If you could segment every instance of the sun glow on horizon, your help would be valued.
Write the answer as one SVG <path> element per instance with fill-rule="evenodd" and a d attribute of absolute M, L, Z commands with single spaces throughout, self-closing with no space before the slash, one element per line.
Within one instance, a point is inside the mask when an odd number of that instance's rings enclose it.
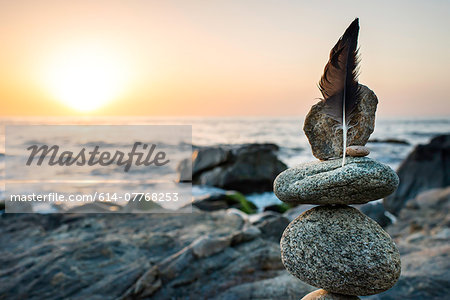
<path fill-rule="evenodd" d="M 126 87 L 128 79 L 128 72 L 123 60 L 119 55 L 115 55 L 111 50 L 95 45 L 86 45 L 82 47 L 74 47 L 60 51 L 57 55 L 52 56 L 50 66 L 48 69 L 46 79 L 46 85 L 50 93 L 58 100 L 70 107 L 78 111 L 87 112 L 95 110 L 118 98 Z"/>

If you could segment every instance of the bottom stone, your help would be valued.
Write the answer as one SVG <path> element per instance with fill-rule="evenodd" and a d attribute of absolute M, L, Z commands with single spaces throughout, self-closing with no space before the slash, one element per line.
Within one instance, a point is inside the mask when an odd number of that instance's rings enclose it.
<path fill-rule="evenodd" d="M 361 296 L 370 295 L 382 292 L 392 287 L 400 275 L 401 265 L 399 251 L 390 237 L 377 223 L 354 208 L 347 206 L 317 206 L 305 212 L 288 225 L 283 234 L 280 244 L 283 264 L 289 272 L 306 283 L 326 290 L 332 293 Z"/>
<path fill-rule="evenodd" d="M 322 289 L 319 289 L 308 294 L 300 300 L 356 300 L 360 299 L 359 297 L 351 295 L 347 295 L 332 293 Z"/>

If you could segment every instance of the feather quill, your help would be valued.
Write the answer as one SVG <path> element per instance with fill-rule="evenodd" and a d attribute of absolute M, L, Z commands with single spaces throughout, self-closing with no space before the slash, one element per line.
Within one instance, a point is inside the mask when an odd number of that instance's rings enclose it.
<path fill-rule="evenodd" d="M 358 69 L 359 60 L 358 55 L 357 42 L 359 30 L 359 20 L 357 17 L 346 30 L 331 51 L 329 60 L 324 69 L 324 72 L 319 83 L 319 88 L 323 96 L 325 102 L 324 109 L 324 113 L 336 121 L 338 126 L 343 129 L 343 157 L 342 166 L 345 166 L 345 161 L 347 142 L 347 132 L 349 128 L 351 119 L 354 113 L 359 100 Z"/>

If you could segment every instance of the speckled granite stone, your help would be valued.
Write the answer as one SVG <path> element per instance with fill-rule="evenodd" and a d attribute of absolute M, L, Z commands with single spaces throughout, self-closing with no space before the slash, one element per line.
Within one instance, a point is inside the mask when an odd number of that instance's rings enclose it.
<path fill-rule="evenodd" d="M 313 154 L 317 158 L 321 160 L 325 160 L 342 156 L 343 146 L 342 129 L 336 129 L 337 122 L 326 115 L 322 112 L 325 102 L 321 101 L 313 106 L 306 117 L 303 129 L 311 145 Z M 378 100 L 374 92 L 364 85 L 359 85 L 361 90 L 361 100 L 360 100 L 350 124 L 352 127 L 348 130 L 347 141 L 347 145 L 357 145 L 364 146 L 367 142 L 371 133 L 373 132 L 375 124 L 375 114 Z"/>
<path fill-rule="evenodd" d="M 302 164 L 284 171 L 278 175 L 274 182 L 274 192 L 279 199 L 287 203 L 300 204 L 361 204 L 382 198 L 394 192 L 399 183 L 398 175 L 388 166 L 366 157 L 347 157 L 345 166 L 341 167 L 342 159 L 338 159 L 321 162 L 314 162 Z"/>
<path fill-rule="evenodd" d="M 286 269 L 296 277 L 309 284 L 326 290 L 330 292 L 349 295 L 370 295 L 382 292 L 392 287 L 400 276 L 401 266 L 399 251 L 389 235 L 375 222 L 354 208 L 347 206 L 318 206 L 304 213 L 290 223 L 284 232 L 280 243 L 283 263 Z"/>
<path fill-rule="evenodd" d="M 300 300 L 356 300 L 360 299 L 359 297 L 355 296 L 347 295 L 332 293 L 322 289 L 319 289 L 308 294 Z"/>

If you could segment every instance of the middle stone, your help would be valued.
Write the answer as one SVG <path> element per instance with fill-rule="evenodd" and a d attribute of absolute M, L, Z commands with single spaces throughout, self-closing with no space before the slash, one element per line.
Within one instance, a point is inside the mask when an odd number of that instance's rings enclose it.
<path fill-rule="evenodd" d="M 274 182 L 274 191 L 277 197 L 283 202 L 295 204 L 316 204 L 320 205 L 329 204 L 361 204 L 382 198 L 389 195 L 395 191 L 399 183 L 399 179 L 396 173 L 388 166 L 366 157 L 347 157 L 345 166 L 341 166 L 343 158 L 319 162 L 306 163 L 286 170 L 277 176 Z"/>

